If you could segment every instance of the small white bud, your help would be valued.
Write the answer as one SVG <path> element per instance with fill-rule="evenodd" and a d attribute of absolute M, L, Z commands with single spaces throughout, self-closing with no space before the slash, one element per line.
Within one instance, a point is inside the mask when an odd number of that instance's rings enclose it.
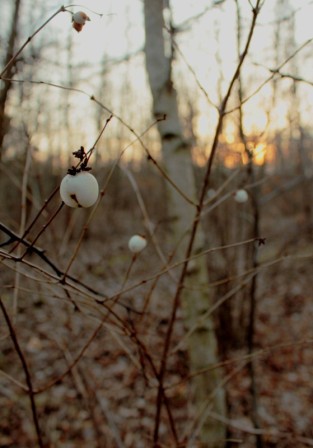
<path fill-rule="evenodd" d="M 243 203 L 247 201 L 248 199 L 248 195 L 247 191 L 243 189 L 240 189 L 235 192 L 234 197 L 235 201 L 239 203 Z"/>
<path fill-rule="evenodd" d="M 74 208 L 81 207 L 88 208 L 95 204 L 97 200 L 99 192 L 99 188 L 98 183 L 96 179 L 90 172 L 83 171 L 74 175 L 68 174 L 62 179 L 60 186 L 60 193 L 62 201 L 67 205 Z"/>
<path fill-rule="evenodd" d="M 147 241 L 145 237 L 140 235 L 134 235 L 129 239 L 128 246 L 130 251 L 134 253 L 138 253 L 142 251 L 146 246 L 147 245 Z"/>

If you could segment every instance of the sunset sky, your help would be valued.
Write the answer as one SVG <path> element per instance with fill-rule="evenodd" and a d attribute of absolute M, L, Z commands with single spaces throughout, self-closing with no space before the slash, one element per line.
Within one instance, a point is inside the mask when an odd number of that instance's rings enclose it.
<path fill-rule="evenodd" d="M 71 14 L 61 12 L 34 38 L 33 45 L 40 47 L 40 56 L 33 79 L 67 86 L 69 81 L 69 44 L 71 48 L 71 66 L 76 67 L 71 74 L 76 82 L 76 86 L 86 92 L 85 96 L 78 93 L 70 94 L 71 123 L 76 125 L 78 138 L 89 138 L 91 143 L 94 139 L 97 109 L 89 100 L 88 95 L 103 95 L 102 100 L 104 104 L 139 130 L 149 123 L 151 97 L 144 66 L 144 56 L 141 51 L 144 45 L 143 0 L 82 0 L 77 4 L 68 7 L 70 11 L 84 10 L 91 19 L 79 34 L 71 28 Z M 215 6 L 213 1 L 203 0 L 171 0 L 173 21 L 179 31 L 176 35 L 176 42 L 179 48 L 173 65 L 175 85 L 179 91 L 183 110 L 192 100 L 196 112 L 195 129 L 200 138 L 207 139 L 215 128 L 216 112 L 201 93 L 197 83 L 201 84 L 212 102 L 218 105 L 238 62 L 236 43 L 236 12 L 234 0 L 227 0 Z M 245 96 L 251 95 L 271 74 L 269 69 L 275 68 L 275 49 L 273 44 L 277 19 L 282 20 L 280 46 L 277 50 L 277 63 L 281 63 L 309 39 L 313 38 L 311 19 L 313 15 L 313 0 L 266 1 L 260 15 L 248 58 L 245 62 L 243 73 Z M 280 81 L 280 99 L 272 110 L 272 88 L 270 83 L 264 86 L 244 107 L 246 132 L 253 134 L 262 131 L 268 124 L 269 110 L 271 114 L 271 126 L 284 129 L 291 105 L 290 91 L 291 80 L 285 79 Z M 32 1 L 25 1 L 20 34 L 21 42 L 61 6 L 57 0 L 49 0 L 39 8 L 31 9 Z M 303 48 L 293 62 L 281 69 L 285 73 L 291 73 L 312 82 L 312 42 Z M 298 94 L 301 101 L 301 118 L 304 124 L 310 124 L 313 107 L 313 87 L 304 83 L 298 83 Z M 244 44 L 251 17 L 251 7 L 248 0 L 240 0 Z M 56 120 L 53 110 L 63 101 L 54 88 L 47 88 L 50 102 L 55 103 L 50 112 L 52 120 Z M 100 75 L 104 60 L 106 65 L 105 90 Z M 232 138 L 232 122 L 224 130 L 228 139 Z M 25 64 L 18 78 L 27 78 L 28 68 Z M 126 63 L 115 63 L 128 55 L 135 55 Z M 42 87 L 32 87 L 38 95 Z M 44 144 L 41 136 L 42 147 L 50 145 L 48 141 Z M 229 106 L 236 106 L 235 97 Z M 62 120 L 54 126 L 62 127 Z M 9 18 L 8 1 L 6 12 Z M 193 74 L 188 67 L 192 67 Z"/>

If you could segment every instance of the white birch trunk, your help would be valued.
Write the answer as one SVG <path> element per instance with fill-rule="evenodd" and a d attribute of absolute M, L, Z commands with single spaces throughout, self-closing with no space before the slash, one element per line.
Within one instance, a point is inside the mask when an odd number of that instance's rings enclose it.
<path fill-rule="evenodd" d="M 145 53 L 146 57 L 146 66 L 153 98 L 153 111 L 156 118 L 166 115 L 166 120 L 159 122 L 158 128 L 162 144 L 162 151 L 164 163 L 167 173 L 178 188 L 191 198 L 195 199 L 195 182 L 192 164 L 190 143 L 184 138 L 183 131 L 179 116 L 176 92 L 171 79 L 171 59 L 165 55 L 164 35 L 163 0 L 144 0 L 146 41 Z M 182 298 L 186 329 L 193 328 L 197 323 L 202 315 L 210 308 L 212 297 L 207 286 L 208 278 L 205 258 L 201 257 L 196 260 L 185 279 L 185 287 Z M 217 343 L 212 318 L 207 318 L 188 339 L 190 370 L 195 371 L 201 370 L 217 363 Z M 209 404 L 208 409 L 225 417 L 225 398 L 223 388 L 217 386 L 222 379 L 219 370 L 214 369 L 194 377 L 193 384 L 196 413 Z M 173 244 L 183 238 L 176 255 L 183 260 L 189 238 L 189 234 L 195 214 L 195 207 L 184 199 L 173 187 L 169 186 L 168 192 L 169 208 L 172 220 Z M 200 433 L 201 446 L 222 447 L 225 443 L 225 427 L 220 423 L 204 417 Z M 193 253 L 201 250 L 203 239 L 200 228 L 198 232 Z M 193 291 L 188 286 L 196 287 Z"/>

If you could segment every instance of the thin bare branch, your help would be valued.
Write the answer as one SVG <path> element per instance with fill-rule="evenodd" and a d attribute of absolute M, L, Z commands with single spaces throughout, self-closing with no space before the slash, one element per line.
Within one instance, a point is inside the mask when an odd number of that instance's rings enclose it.
<path fill-rule="evenodd" d="M 173 301 L 171 314 L 164 344 L 163 351 L 159 373 L 159 386 L 156 407 L 157 405 L 154 433 L 154 442 L 156 443 L 158 440 L 162 403 L 162 397 L 164 377 L 166 371 L 168 354 L 172 337 L 177 311 L 184 285 L 184 281 L 187 273 L 188 261 L 191 255 L 196 235 L 200 221 L 201 212 L 205 201 L 205 197 L 215 156 L 217 150 L 219 138 L 226 109 L 233 87 L 240 73 L 244 61 L 248 53 L 260 8 L 261 0 L 257 0 L 256 6 L 253 11 L 252 19 L 249 32 L 246 43 L 237 67 L 233 75 L 228 88 L 221 105 L 219 113 L 219 118 L 216 129 L 207 166 L 196 212 L 185 257 L 186 261 L 183 265 L 179 281 Z"/>
<path fill-rule="evenodd" d="M 44 445 L 39 424 L 38 413 L 34 397 L 34 393 L 31 375 L 28 366 L 27 362 L 19 343 L 15 330 L 5 306 L 1 298 L 0 299 L 0 307 L 2 311 L 4 317 L 9 330 L 12 341 L 17 354 L 20 359 L 28 388 L 28 393 L 30 401 L 33 419 L 34 426 L 36 431 L 38 444 L 40 448 L 44 448 Z"/>
<path fill-rule="evenodd" d="M 24 43 L 14 55 L 6 65 L 0 74 L 0 79 L 2 79 L 7 80 L 3 78 L 8 69 L 14 64 L 17 58 L 22 52 L 25 48 L 40 31 L 53 19 L 61 12 L 65 12 L 66 10 L 64 6 L 62 6 L 53 14 L 38 28 L 35 31 L 32 35 L 30 35 Z"/>
<path fill-rule="evenodd" d="M 277 73 L 279 75 L 281 69 L 291 60 L 301 51 L 307 46 L 311 43 L 313 42 L 313 37 L 307 40 L 301 45 L 276 68 L 270 70 L 272 74 L 266 79 L 249 95 L 243 99 L 239 105 L 235 107 L 225 111 L 225 115 L 233 112 L 237 110 L 241 107 L 251 99 L 257 95 L 263 88 L 266 85 L 277 76 Z"/>

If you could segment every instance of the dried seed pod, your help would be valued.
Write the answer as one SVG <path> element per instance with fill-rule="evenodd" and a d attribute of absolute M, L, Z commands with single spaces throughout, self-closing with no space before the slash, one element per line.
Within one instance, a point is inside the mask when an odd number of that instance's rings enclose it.
<path fill-rule="evenodd" d="M 74 13 L 72 17 L 72 21 L 73 23 L 72 25 L 74 29 L 78 32 L 80 32 L 87 21 L 90 21 L 90 19 L 83 11 L 79 11 L 75 13 Z"/>

